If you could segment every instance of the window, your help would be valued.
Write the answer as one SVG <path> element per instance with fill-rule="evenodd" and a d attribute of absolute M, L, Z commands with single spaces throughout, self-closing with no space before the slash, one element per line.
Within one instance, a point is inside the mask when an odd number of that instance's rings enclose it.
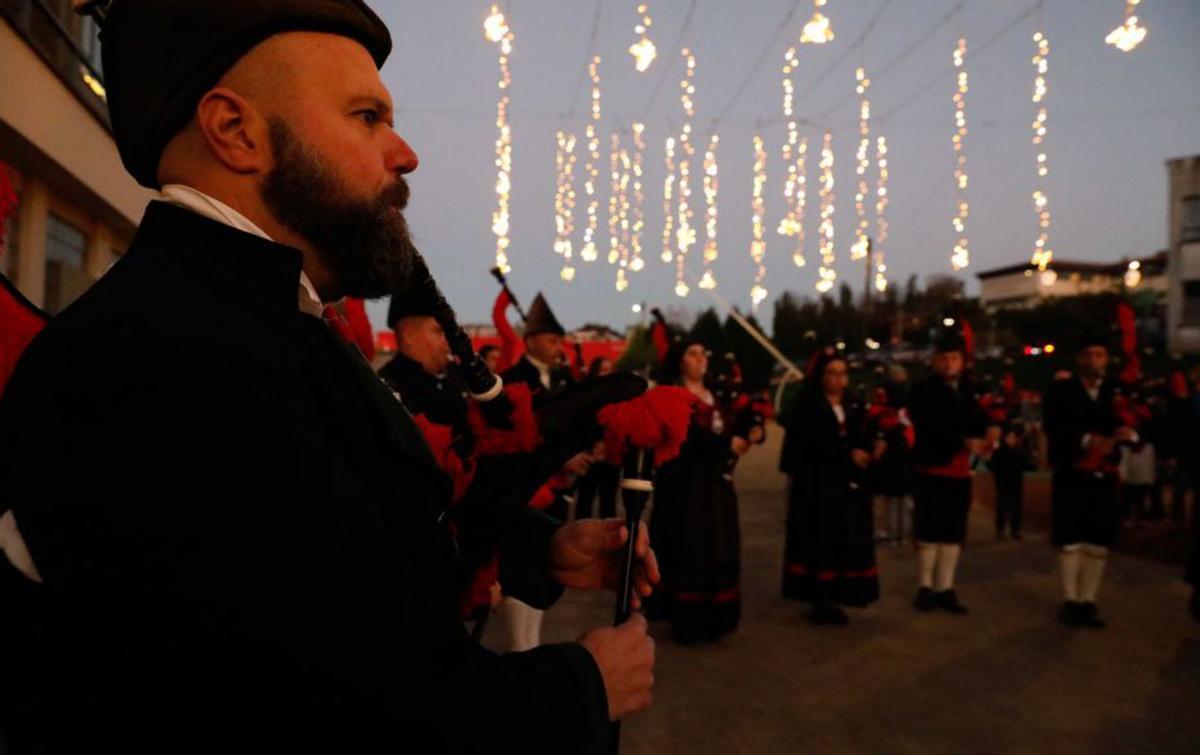
<path fill-rule="evenodd" d="M 86 240 L 84 233 L 55 215 L 50 213 L 47 220 L 47 230 L 45 252 L 46 267 L 44 308 L 51 314 L 57 314 L 64 309 L 90 286 L 92 282 L 84 267 Z"/>
<path fill-rule="evenodd" d="M 1183 283 L 1183 302 L 1180 325 L 1185 326 L 1200 326 L 1200 281 L 1188 281 Z"/>
<path fill-rule="evenodd" d="M 1194 195 L 1183 198 L 1183 213 L 1181 235 L 1181 242 L 1200 241 L 1200 195 Z"/>

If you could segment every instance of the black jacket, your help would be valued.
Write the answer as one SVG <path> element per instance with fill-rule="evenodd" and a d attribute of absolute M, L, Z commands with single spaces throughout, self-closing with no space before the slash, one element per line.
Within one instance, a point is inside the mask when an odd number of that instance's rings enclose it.
<path fill-rule="evenodd" d="M 552 646 L 501 657 L 472 644 L 457 616 L 454 541 L 445 523 L 450 489 L 407 413 L 361 359 L 318 319 L 297 311 L 300 253 L 163 203 L 151 203 L 127 255 L 32 343 L 0 402 L 0 508 L 11 507 L 46 585 L 15 596 L 23 610 L 6 613 L 0 631 L 23 643 L 16 679 L 6 670 L 1 713 L 13 753 L 28 739 L 54 737 L 53 751 L 296 750 L 430 752 L 471 752 L 515 747 L 542 752 L 602 752 L 607 712 L 603 682 L 589 653 L 577 644 Z M 505 558 L 524 562 L 525 584 L 509 586 L 543 607 L 557 595 L 546 574 L 553 522 L 522 509 L 520 521 L 496 531 Z"/>
<path fill-rule="evenodd" d="M 1054 381 L 1046 392 L 1043 403 L 1044 425 L 1047 436 L 1049 461 L 1054 468 L 1070 468 L 1086 456 L 1082 443 L 1084 436 L 1089 434 L 1104 437 L 1112 437 L 1117 427 L 1114 403 L 1117 387 L 1114 381 L 1107 378 L 1101 383 L 1097 400 L 1092 400 L 1078 376 L 1067 379 Z"/>
<path fill-rule="evenodd" d="M 956 389 L 937 375 L 933 375 L 913 386 L 909 402 L 909 416 L 914 426 L 915 442 L 912 454 L 912 465 L 919 467 L 938 467 L 950 464 L 956 455 L 961 452 L 967 439 L 984 437 L 987 426 L 987 419 L 979 404 L 980 390 L 965 376 L 961 376 Z"/>
<path fill-rule="evenodd" d="M 551 367 L 550 386 L 547 390 L 541 382 L 540 374 L 536 366 L 529 361 L 528 357 L 523 355 L 513 366 L 503 373 L 502 378 L 507 383 L 521 382 L 528 385 L 534 398 L 535 405 L 540 405 L 548 396 L 557 394 L 575 383 L 569 369 L 562 367 Z"/>

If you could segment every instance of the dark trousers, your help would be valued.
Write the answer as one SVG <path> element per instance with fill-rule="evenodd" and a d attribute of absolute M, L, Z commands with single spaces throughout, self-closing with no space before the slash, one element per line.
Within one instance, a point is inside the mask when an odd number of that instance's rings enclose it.
<path fill-rule="evenodd" d="M 1023 506 L 1023 493 L 1021 480 L 1017 480 L 1015 484 L 1011 481 L 1002 482 L 997 479 L 996 488 L 995 517 L 996 531 L 998 535 L 1002 534 L 1007 528 L 1011 535 L 1016 536 L 1021 533 Z"/>
<path fill-rule="evenodd" d="M 1121 486 L 1121 519 L 1132 519 L 1140 521 L 1151 517 L 1147 506 L 1151 496 L 1151 486 L 1139 484 L 1126 484 Z"/>
<path fill-rule="evenodd" d="M 616 514 L 616 500 L 620 474 L 620 468 L 604 461 L 597 461 L 579 481 L 576 514 L 576 519 L 594 516 L 601 518 L 613 518 Z M 593 504 L 598 505 L 598 512 L 593 514 Z"/>

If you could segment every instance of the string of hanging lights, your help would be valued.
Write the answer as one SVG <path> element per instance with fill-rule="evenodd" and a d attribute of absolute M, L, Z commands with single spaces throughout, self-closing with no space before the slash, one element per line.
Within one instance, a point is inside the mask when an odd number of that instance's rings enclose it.
<path fill-rule="evenodd" d="M 619 133 L 614 130 L 610 136 L 610 153 L 609 157 L 610 185 L 608 216 L 609 248 L 607 260 L 610 265 L 616 264 L 620 258 L 620 198 L 621 184 L 620 157 L 621 150 Z"/>
<path fill-rule="evenodd" d="M 586 212 L 587 217 L 580 257 L 585 262 L 594 262 L 598 256 L 595 239 L 599 226 L 598 211 L 599 207 L 598 188 L 600 149 L 600 140 L 597 127 L 601 117 L 601 96 L 599 67 L 601 62 L 601 55 L 595 54 L 589 65 L 589 76 L 591 80 L 591 122 L 586 126 L 585 135 L 587 140 L 588 158 L 584 167 L 584 191 L 588 201 Z"/>
<path fill-rule="evenodd" d="M 833 40 L 834 36 L 831 24 L 828 18 L 820 13 L 820 9 L 826 5 L 828 0 L 814 0 L 814 15 L 804 26 L 800 39 L 801 43 L 818 44 L 824 44 Z"/>
<path fill-rule="evenodd" d="M 969 266 L 969 241 L 966 231 L 966 222 L 969 215 L 969 204 L 966 197 L 968 178 L 966 170 L 967 159 L 965 149 L 965 139 L 968 133 L 965 109 L 965 100 L 968 89 L 968 74 L 964 67 L 967 45 L 965 38 L 960 38 L 953 53 L 953 60 L 956 71 L 956 86 L 953 98 L 955 114 L 955 132 L 952 138 L 952 144 L 955 155 L 955 214 L 952 220 L 952 225 L 958 237 L 951 256 L 951 263 L 954 270 L 961 270 Z"/>
<path fill-rule="evenodd" d="M 1123 52 L 1129 52 L 1136 48 L 1144 39 L 1149 31 L 1139 24 L 1139 20 L 1135 12 L 1140 0 L 1127 0 L 1126 5 L 1124 22 L 1109 33 L 1105 39 L 1106 43 L 1112 45 Z"/>
<path fill-rule="evenodd" d="M 818 279 L 815 285 L 818 292 L 825 293 L 832 289 L 837 276 L 833 266 L 836 260 L 834 241 L 835 232 L 833 219 L 835 214 L 834 173 L 834 157 L 831 132 L 826 131 L 824 135 L 819 166 L 822 172 L 819 194 L 820 204 L 819 248 L 822 260 L 818 273 Z"/>
<path fill-rule="evenodd" d="M 871 83 L 862 66 L 855 71 L 857 93 L 860 97 L 860 114 L 859 125 L 860 141 L 856 156 L 857 190 L 855 196 L 855 209 L 857 221 L 857 227 L 855 240 L 851 247 L 851 260 L 862 260 L 868 253 L 870 223 L 867 214 L 866 200 L 868 192 L 868 172 L 870 168 L 870 102 L 866 93 Z"/>
<path fill-rule="evenodd" d="M 1046 191 L 1046 178 L 1049 172 L 1045 143 L 1048 127 L 1047 109 L 1045 103 L 1048 90 L 1046 79 L 1050 49 L 1048 40 L 1044 32 L 1039 30 L 1032 36 L 1037 49 L 1031 61 L 1035 69 L 1034 91 L 1031 100 L 1037 106 L 1035 118 L 1031 125 L 1033 133 L 1032 140 L 1036 154 L 1037 178 L 1032 196 L 1035 211 L 1038 217 L 1039 233 L 1035 242 L 1031 262 L 1042 274 L 1042 282 L 1048 286 L 1053 284 L 1057 275 L 1049 268 L 1054 255 L 1049 244 L 1049 232 L 1051 221 L 1048 197 Z"/>
<path fill-rule="evenodd" d="M 767 154 L 761 134 L 755 134 L 753 141 L 754 160 L 753 169 L 752 202 L 752 239 L 750 247 L 750 255 L 755 267 L 755 280 L 750 292 L 752 307 L 756 307 L 768 297 L 768 291 L 764 286 L 766 270 L 765 266 L 766 242 L 764 229 L 765 211 L 765 194 Z"/>
<path fill-rule="evenodd" d="M 673 247 L 673 195 L 676 178 L 675 152 L 676 142 L 675 137 L 667 137 L 664 148 L 664 156 L 665 172 L 663 198 L 664 225 L 663 226 L 661 260 L 666 263 L 672 262 L 674 258 Z"/>
<path fill-rule="evenodd" d="M 512 136 L 507 114 L 510 102 L 509 91 L 512 81 L 509 63 L 514 35 L 499 7 L 494 4 L 484 24 L 485 39 L 499 46 L 499 65 L 500 75 L 498 86 L 501 93 L 498 101 L 496 123 L 498 134 L 495 144 L 495 153 L 497 208 L 492 215 L 492 231 L 496 238 L 495 265 L 506 273 L 511 270 L 507 252 L 510 242 L 510 198 L 512 186 Z"/>
<path fill-rule="evenodd" d="M 553 249 L 555 253 L 563 257 L 563 266 L 559 275 L 565 281 L 572 281 L 574 276 L 572 237 L 574 230 L 574 217 L 575 195 L 573 184 L 573 175 L 576 158 L 575 153 L 576 137 L 572 134 L 559 130 L 556 136 L 556 172 L 555 217 L 556 236 Z"/>
<path fill-rule="evenodd" d="M 638 20 L 634 28 L 635 34 L 640 35 L 640 39 L 627 49 L 634 59 L 636 69 L 639 73 L 644 72 L 648 69 L 657 56 L 657 48 L 647 34 L 652 23 L 652 19 L 649 13 L 648 4 L 643 2 L 638 4 L 636 11 Z"/>
<path fill-rule="evenodd" d="M 719 253 L 717 241 L 719 174 L 716 152 L 719 142 L 719 136 L 713 133 L 706 150 L 703 165 L 703 188 L 706 204 L 706 242 L 703 252 L 704 271 L 698 285 L 703 289 L 710 290 L 718 287 L 711 265 L 717 260 Z"/>
<path fill-rule="evenodd" d="M 694 212 L 691 206 L 691 171 L 695 150 L 691 137 L 692 131 L 691 119 L 694 115 L 694 101 L 695 87 L 693 81 L 697 61 L 689 48 L 684 48 L 681 53 L 686 62 L 684 75 L 680 83 L 680 100 L 685 119 L 679 139 L 680 157 L 678 163 L 679 172 L 675 236 L 676 294 L 681 297 L 686 297 L 690 290 L 685 279 L 686 258 L 696 241 L 697 233 L 692 224 Z"/>
<path fill-rule="evenodd" d="M 785 214 L 778 225 L 777 232 L 783 236 L 797 238 L 792 260 L 799 268 L 805 265 L 803 251 L 804 233 L 803 228 L 804 182 L 805 158 L 808 144 L 800 139 L 798 126 L 794 116 L 794 102 L 795 90 L 792 75 L 797 66 L 796 48 L 792 45 L 785 54 L 782 70 L 783 102 L 782 107 L 784 116 L 787 120 L 787 132 L 781 151 L 786 173 L 784 185 Z"/>
<path fill-rule="evenodd" d="M 644 268 L 645 264 L 643 256 L 642 236 L 644 229 L 644 202 L 645 198 L 643 181 L 644 175 L 644 169 L 643 164 L 646 145 L 644 138 L 645 123 L 635 122 L 632 126 L 635 151 L 632 160 L 632 183 L 633 193 L 631 235 L 630 243 L 631 251 L 630 269 L 634 272 L 639 272 Z"/>
<path fill-rule="evenodd" d="M 888 202 L 887 184 L 889 176 L 886 138 L 880 134 L 876 141 L 876 153 L 875 158 L 878 169 L 876 188 L 876 235 L 872 246 L 875 265 L 874 285 L 878 292 L 885 292 L 888 285 L 884 246 L 888 236 L 889 229 L 886 213 Z"/>

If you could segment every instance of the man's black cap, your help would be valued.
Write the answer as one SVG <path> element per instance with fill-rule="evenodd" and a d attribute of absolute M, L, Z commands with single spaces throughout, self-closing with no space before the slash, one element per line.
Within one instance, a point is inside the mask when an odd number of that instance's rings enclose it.
<path fill-rule="evenodd" d="M 385 24 L 360 0 L 112 0 L 100 35 L 107 101 L 115 140 L 125 167 L 142 186 L 158 188 L 157 169 L 164 147 L 191 119 L 200 100 L 243 55 L 272 35 L 295 31 L 324 32 L 348 37 L 362 44 L 381 68 L 393 45 Z"/>

